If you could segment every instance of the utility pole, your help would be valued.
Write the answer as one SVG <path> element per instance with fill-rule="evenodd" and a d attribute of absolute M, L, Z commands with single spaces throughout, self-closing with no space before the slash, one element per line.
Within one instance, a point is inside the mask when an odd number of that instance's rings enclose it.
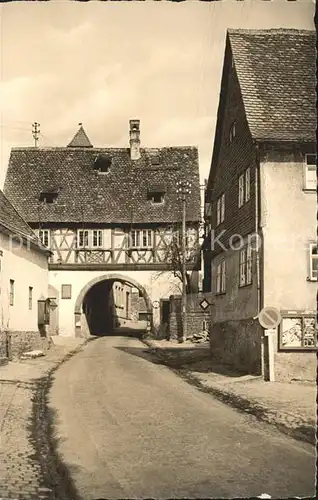
<path fill-rule="evenodd" d="M 181 306 L 182 328 L 182 337 L 178 339 L 180 343 L 183 343 L 187 336 L 187 283 L 186 260 L 186 196 L 191 193 L 191 183 L 188 181 L 178 181 L 177 184 L 177 190 L 176 190 L 180 197 L 182 202 L 182 231 L 181 252 L 182 274 L 182 297 Z"/>
<path fill-rule="evenodd" d="M 32 125 L 32 132 L 35 143 L 35 147 L 37 147 L 39 138 L 40 128 L 40 124 L 38 122 L 34 122 Z"/>

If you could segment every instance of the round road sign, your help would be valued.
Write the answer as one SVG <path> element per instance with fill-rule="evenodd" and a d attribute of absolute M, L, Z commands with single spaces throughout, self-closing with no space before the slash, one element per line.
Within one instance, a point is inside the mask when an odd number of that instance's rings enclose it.
<path fill-rule="evenodd" d="M 152 304 L 155 309 L 159 308 L 160 304 L 158 300 L 155 300 Z"/>
<path fill-rule="evenodd" d="M 258 316 L 258 319 L 261 326 L 266 329 L 270 329 L 275 328 L 278 326 L 281 321 L 281 315 L 279 311 L 279 310 L 274 307 L 266 307 L 261 310 Z"/>

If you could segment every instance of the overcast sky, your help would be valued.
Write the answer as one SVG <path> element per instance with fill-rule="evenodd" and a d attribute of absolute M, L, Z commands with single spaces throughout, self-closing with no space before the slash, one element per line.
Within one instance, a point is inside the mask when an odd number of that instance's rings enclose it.
<path fill-rule="evenodd" d="M 40 122 L 41 135 L 39 145 L 43 147 L 66 146 L 78 128 L 78 122 L 82 122 L 89 137 L 94 146 L 128 147 L 128 120 L 135 117 L 141 120 L 141 146 L 150 147 L 177 145 L 195 145 L 199 147 L 201 178 L 208 176 L 213 143 L 226 32 L 226 28 L 270 28 L 285 27 L 313 29 L 314 2 L 310 0 L 291 2 L 280 0 L 265 1 L 261 0 L 224 0 L 212 3 L 189 1 L 181 3 L 159 2 L 96 2 L 80 3 L 55 0 L 48 2 L 14 2 L 1 4 L 1 68 L 0 91 L 1 121 L 1 155 L 0 186 L 2 186 L 11 146 L 33 146 L 31 123 L 36 121 Z"/>

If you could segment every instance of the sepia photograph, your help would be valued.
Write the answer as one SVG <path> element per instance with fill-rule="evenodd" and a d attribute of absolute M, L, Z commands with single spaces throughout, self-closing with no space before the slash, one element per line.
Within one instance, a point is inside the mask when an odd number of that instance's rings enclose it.
<path fill-rule="evenodd" d="M 0 496 L 0 500 L 279 499 L 316 497 L 318 297 L 316 101 L 317 42 L 314 0 L 233 0 L 31 1 L 3 2 L 0 6 Z"/>

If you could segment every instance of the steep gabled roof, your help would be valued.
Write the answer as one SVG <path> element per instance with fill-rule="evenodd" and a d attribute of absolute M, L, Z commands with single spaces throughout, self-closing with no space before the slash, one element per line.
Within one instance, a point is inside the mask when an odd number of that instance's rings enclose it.
<path fill-rule="evenodd" d="M 243 99 L 248 124 L 253 138 L 258 140 L 281 141 L 316 141 L 315 133 L 317 124 L 316 101 L 316 35 L 314 31 L 291 29 L 272 29 L 270 30 L 228 30 L 228 37 L 227 41 L 230 45 Z"/>
<path fill-rule="evenodd" d="M 176 181 L 184 179 L 192 182 L 192 192 L 187 201 L 187 220 L 195 222 L 200 221 L 200 194 L 198 152 L 196 147 L 169 147 L 158 150 L 141 148 L 141 159 L 131 161 L 129 148 L 62 148 L 12 148 L 5 182 L 4 191 L 8 197 L 23 214 L 29 223 L 121 223 L 125 224 L 142 223 L 171 223 L 180 221 L 182 216 L 181 205 L 176 192 Z M 164 185 L 166 189 L 165 202 L 161 204 L 152 204 L 147 195 L 149 190 L 156 189 L 158 185 Z M 95 168 L 95 160 L 100 155 L 105 155 L 112 161 L 108 172 L 103 174 L 98 173 Z M 59 187 L 57 198 L 54 203 L 43 203 L 39 201 L 40 193 L 54 188 Z M 159 164 L 152 164 L 151 159 L 153 152 L 160 153 Z"/>
<path fill-rule="evenodd" d="M 79 147 L 84 148 L 89 147 L 93 147 L 81 123 L 80 125 L 79 123 L 80 127 L 79 129 L 71 141 L 68 145 L 68 147 Z"/>
<path fill-rule="evenodd" d="M 31 228 L 17 211 L 1 190 L 0 191 L 0 229 L 4 230 L 13 236 L 17 236 L 25 238 L 31 242 L 44 252 L 49 252 L 41 244 L 38 238 Z"/>

